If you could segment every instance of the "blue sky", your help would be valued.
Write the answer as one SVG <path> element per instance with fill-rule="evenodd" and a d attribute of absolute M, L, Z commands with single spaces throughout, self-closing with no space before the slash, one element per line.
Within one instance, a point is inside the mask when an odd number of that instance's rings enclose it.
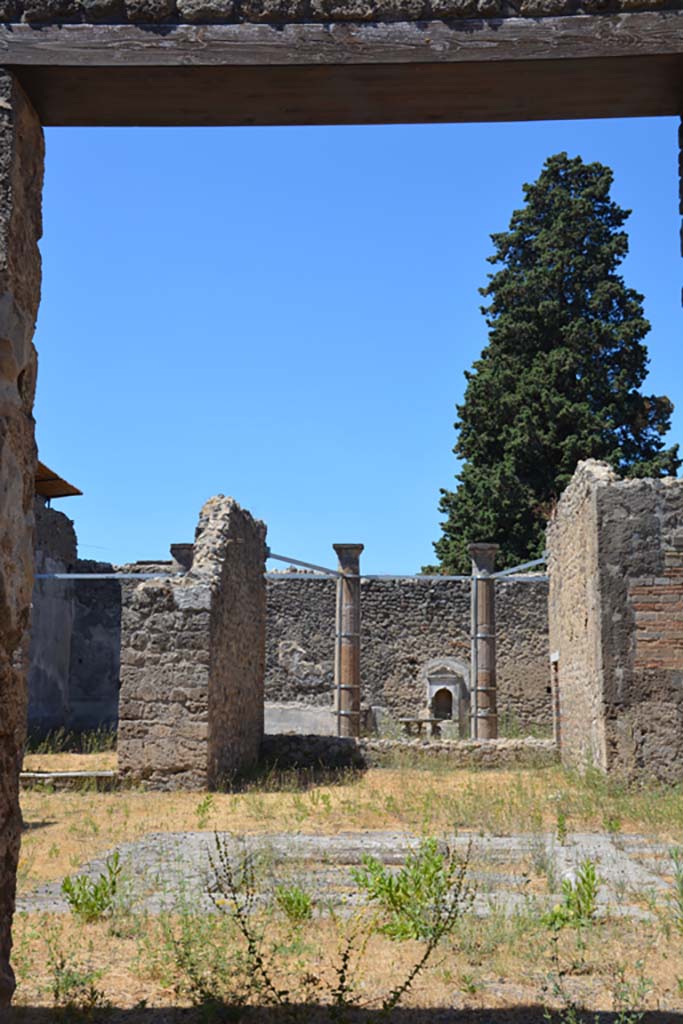
<path fill-rule="evenodd" d="M 683 266 L 678 249 L 677 121 L 669 118 L 495 125 L 230 129 L 48 129 L 43 241 L 44 285 L 38 325 L 39 377 L 36 417 L 41 458 L 84 491 L 84 497 L 54 502 L 76 522 L 82 556 L 114 561 L 167 557 L 169 543 L 192 539 L 199 507 L 212 493 L 230 494 L 268 523 L 272 550 L 333 566 L 335 540 L 364 542 L 363 568 L 369 572 L 412 572 L 433 559 L 431 543 L 439 536 L 438 488 L 452 485 L 457 466 L 453 455 L 455 403 L 462 398 L 465 371 L 487 342 L 478 289 L 486 280 L 491 232 L 504 230 L 522 198 L 521 185 L 536 178 L 547 155 L 563 150 L 611 165 L 615 172 L 614 199 L 634 212 L 628 224 L 632 250 L 624 266 L 626 282 L 645 294 L 651 364 L 647 390 L 668 394 L 677 405 L 671 439 L 683 441 L 683 375 L 679 371 Z"/>

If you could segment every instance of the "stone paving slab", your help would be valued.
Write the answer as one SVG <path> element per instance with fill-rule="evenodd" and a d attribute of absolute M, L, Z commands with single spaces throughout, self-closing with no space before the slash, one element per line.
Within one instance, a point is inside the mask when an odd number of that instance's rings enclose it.
<path fill-rule="evenodd" d="M 549 907 L 559 900 L 562 878 L 574 878 L 583 859 L 595 861 L 600 882 L 598 901 L 601 913 L 638 918 L 652 916 L 642 905 L 648 893 L 663 901 L 670 886 L 671 863 L 668 846 L 642 836 L 572 833 L 563 845 L 551 834 L 521 834 L 509 836 L 458 835 L 442 838 L 464 855 L 469 848 L 468 880 L 475 890 L 474 913 L 484 916 L 500 908 L 508 912 L 523 910 L 532 900 L 536 906 Z M 258 861 L 258 902 L 265 904 L 277 883 L 296 882 L 308 890 L 319 903 L 352 908 L 362 902 L 350 876 L 353 867 L 360 865 L 366 853 L 389 865 L 400 866 L 421 839 L 413 833 L 398 831 L 347 832 L 334 835 L 283 833 L 240 836 L 222 832 L 221 838 L 234 861 L 250 852 Z M 200 906 L 208 912 L 215 909 L 209 894 L 215 880 L 216 836 L 206 832 L 150 834 L 135 842 L 118 847 L 126 889 L 132 908 L 154 913 L 184 905 Z M 17 897 L 17 911 L 68 911 L 59 882 L 53 882 Z M 535 892 L 530 886 L 543 864 L 556 892 Z M 110 852 L 85 864 L 79 872 L 95 879 L 103 870 Z"/>

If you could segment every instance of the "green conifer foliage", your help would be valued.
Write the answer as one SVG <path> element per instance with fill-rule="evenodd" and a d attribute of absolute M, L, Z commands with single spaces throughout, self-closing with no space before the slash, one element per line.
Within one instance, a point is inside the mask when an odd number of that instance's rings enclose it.
<path fill-rule="evenodd" d="M 666 449 L 663 438 L 669 428 L 673 405 L 667 397 L 643 395 L 639 390 L 647 374 L 648 356 L 643 340 L 651 328 L 644 316 L 642 296 L 627 286 L 617 271 L 629 248 L 624 225 L 629 215 L 609 197 L 614 175 L 608 167 L 559 154 L 548 158 L 536 183 L 524 186 L 525 205 L 513 213 L 509 230 L 492 236 L 496 251 L 489 261 L 498 267 L 481 293 L 490 301 L 482 310 L 488 320 L 489 342 L 467 377 L 464 401 L 458 408 L 456 455 L 464 460 L 455 491 L 441 490 L 440 511 L 446 515 L 442 537 L 434 544 L 441 572 L 469 572 L 468 547 L 472 541 L 495 541 L 501 545 L 500 567 L 539 556 L 543 552 L 545 523 L 580 459 L 605 459 L 621 476 L 674 476 L 680 464 L 677 445 Z"/>

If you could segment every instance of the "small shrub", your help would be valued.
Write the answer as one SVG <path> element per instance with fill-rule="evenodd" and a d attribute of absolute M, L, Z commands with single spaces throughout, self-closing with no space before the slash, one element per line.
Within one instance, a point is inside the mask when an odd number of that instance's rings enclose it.
<path fill-rule="evenodd" d="M 576 880 L 566 879 L 562 880 L 562 903 L 555 906 L 545 919 L 550 927 L 558 929 L 568 925 L 579 927 L 587 925 L 594 919 L 597 909 L 597 898 L 600 881 L 597 874 L 595 863 L 587 857 L 580 865 L 577 872 Z"/>
<path fill-rule="evenodd" d="M 296 925 L 311 919 L 313 915 L 313 901 L 311 895 L 297 885 L 286 886 L 278 885 L 274 891 L 275 902 L 279 908 L 285 915 L 290 923 Z"/>
<path fill-rule="evenodd" d="M 352 878 L 369 900 L 379 906 L 386 919 L 379 930 L 393 939 L 402 940 L 413 938 L 428 941 L 441 932 L 447 919 L 452 929 L 461 911 L 471 903 L 471 892 L 465 884 L 467 860 L 462 860 L 449 848 L 443 853 L 436 839 L 429 838 L 422 841 L 418 849 L 408 854 L 405 864 L 397 872 L 393 872 L 375 858 L 365 854 L 362 861 L 363 867 L 352 871 Z"/>
<path fill-rule="evenodd" d="M 116 850 L 106 863 L 104 872 L 95 880 L 83 875 L 72 877 L 67 875 L 63 880 L 61 890 L 72 912 L 83 921 L 88 922 L 96 921 L 114 912 L 120 885 L 121 868 L 119 854 Z"/>

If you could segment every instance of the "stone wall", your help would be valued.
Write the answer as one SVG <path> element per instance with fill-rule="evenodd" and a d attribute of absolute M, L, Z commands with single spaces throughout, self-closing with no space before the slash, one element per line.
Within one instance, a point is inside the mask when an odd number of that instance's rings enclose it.
<path fill-rule="evenodd" d="M 551 645 L 557 653 L 561 752 L 567 764 L 589 760 L 604 769 L 632 777 L 652 776 L 664 781 L 683 780 L 683 480 L 618 480 L 604 464 L 581 463 L 573 480 L 563 495 L 549 533 L 551 584 Z"/>
<path fill-rule="evenodd" d="M 383 706 L 394 717 L 412 716 L 424 712 L 427 703 L 425 668 L 432 660 L 448 658 L 467 674 L 470 657 L 470 582 L 424 578 L 392 581 L 364 580 L 361 585 L 361 675 L 363 704 Z M 266 699 L 270 702 L 296 702 L 327 707 L 332 702 L 334 669 L 335 584 L 333 579 L 303 577 L 278 580 L 275 575 L 268 578 L 268 597 L 266 665 Z M 547 584 L 542 580 L 532 583 L 498 582 L 496 591 L 499 704 L 502 717 L 512 718 L 523 725 L 550 725 L 550 713 L 547 618 Z"/>
<path fill-rule="evenodd" d="M 32 24 L 85 22 L 94 23 L 219 23 L 250 22 L 279 24 L 297 22 L 368 22 L 421 21 L 468 18 L 535 17 L 627 11 L 678 9 L 679 0 L 519 0 L 2 0 L 0 20 L 8 22 L 27 22 Z"/>
<path fill-rule="evenodd" d="M 29 702 L 28 709 L 28 724 L 30 732 L 41 734 L 68 724 L 71 659 L 71 644 L 74 616 L 74 584 L 53 580 L 35 579 L 32 598 L 30 658 L 28 681 Z M 64 514 L 46 506 L 42 498 L 35 499 L 35 573 L 63 573 L 73 570 L 77 559 L 77 543 L 72 521 Z"/>
<path fill-rule="evenodd" d="M 277 772 L 303 769 L 320 773 L 348 768 L 390 767 L 432 765 L 439 763 L 453 770 L 467 768 L 481 769 L 544 768 L 557 763 L 557 748 L 552 740 L 527 737 L 516 739 L 482 740 L 424 740 L 363 738 L 359 740 L 315 735 L 270 735 L 265 738 L 262 750 L 263 767 Z"/>
<path fill-rule="evenodd" d="M 599 589 L 595 489 L 600 480 L 612 480 L 609 468 L 594 462 L 581 463 L 571 483 L 562 496 L 548 530 L 549 576 L 549 641 L 554 670 L 557 674 L 559 713 L 559 739 L 565 760 L 571 763 L 584 762 L 605 766 L 605 741 L 600 670 Z"/>
<path fill-rule="evenodd" d="M 146 781 L 151 787 L 202 789 L 220 784 L 222 777 L 250 768 L 257 760 L 263 733 L 263 690 L 265 606 L 265 527 L 230 499 L 219 495 L 204 505 L 197 528 L 192 569 L 183 577 L 146 581 L 132 588 L 124 604 L 122 623 L 121 684 L 119 715 L 119 770 L 123 776 Z"/>
<path fill-rule="evenodd" d="M 52 730 L 63 728 L 75 732 L 115 726 L 118 716 L 121 586 L 116 580 L 66 581 L 36 579 L 32 599 L 30 657 L 28 680 L 28 730 L 33 735 L 41 736 Z M 112 564 L 78 559 L 74 523 L 63 513 L 47 507 L 42 499 L 36 497 L 35 573 L 104 573 L 113 571 Z"/>
<path fill-rule="evenodd" d="M 74 615 L 70 647 L 69 703 L 67 728 L 76 732 L 105 728 L 115 728 L 118 721 L 122 599 L 122 584 L 115 580 L 79 581 L 68 584 L 73 590 Z M 116 568 L 110 563 L 79 559 L 74 570 L 79 573 L 112 573 Z"/>
<path fill-rule="evenodd" d="M 33 408 L 37 365 L 32 339 L 39 304 L 41 261 L 37 243 L 41 233 L 41 193 L 43 173 L 43 139 L 40 124 L 30 104 L 12 76 L 0 70 L 0 780 L 0 992 L 0 1007 L 8 1004 L 15 985 L 9 962 L 21 820 L 18 799 L 18 780 L 26 727 L 28 631 L 33 574 L 34 485 L 36 462 Z"/>

